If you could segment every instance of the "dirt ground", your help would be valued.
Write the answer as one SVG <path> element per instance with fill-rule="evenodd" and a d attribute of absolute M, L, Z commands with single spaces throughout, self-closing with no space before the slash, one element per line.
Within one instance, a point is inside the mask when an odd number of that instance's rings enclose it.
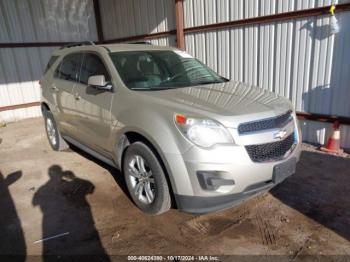
<path fill-rule="evenodd" d="M 51 151 L 45 135 L 42 120 L 38 118 L 10 124 L 0 130 L 0 136 L 3 140 L 0 147 L 0 254 L 12 253 L 28 255 L 57 254 L 97 254 L 105 257 L 115 255 L 246 255 L 287 255 L 293 259 L 307 255 L 350 255 L 350 156 L 336 157 L 320 153 L 309 145 L 304 145 L 304 150 L 296 174 L 270 192 L 230 209 L 212 214 L 196 216 L 179 212 L 174 209 L 164 215 L 153 217 L 145 215 L 139 211 L 129 199 L 119 172 L 82 152 L 77 149 L 60 152 Z M 61 234 L 61 236 L 41 242 L 37 240 Z"/>

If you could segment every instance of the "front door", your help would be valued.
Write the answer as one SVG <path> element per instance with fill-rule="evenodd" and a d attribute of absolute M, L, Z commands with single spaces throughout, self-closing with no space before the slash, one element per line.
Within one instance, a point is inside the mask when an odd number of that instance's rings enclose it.
<path fill-rule="evenodd" d="M 108 81 L 112 81 L 110 75 L 100 56 L 94 53 L 84 53 L 83 62 L 80 72 L 79 80 L 73 90 L 76 103 L 79 132 L 79 140 L 84 144 L 104 155 L 109 156 L 113 149 L 113 146 L 108 143 L 111 132 L 111 108 L 113 97 L 113 91 L 105 91 L 99 90 L 91 86 L 88 86 L 88 77 L 95 75 L 104 75 L 107 82 Z"/>
<path fill-rule="evenodd" d="M 82 61 L 82 54 L 77 53 L 73 53 L 68 55 L 64 57 L 62 61 L 54 73 L 53 80 L 50 87 L 52 90 L 54 100 L 55 98 L 56 112 L 56 121 L 60 127 L 61 132 L 70 136 L 76 137 L 76 127 L 74 119 L 76 107 L 73 91 L 74 86 L 77 82 Z"/>

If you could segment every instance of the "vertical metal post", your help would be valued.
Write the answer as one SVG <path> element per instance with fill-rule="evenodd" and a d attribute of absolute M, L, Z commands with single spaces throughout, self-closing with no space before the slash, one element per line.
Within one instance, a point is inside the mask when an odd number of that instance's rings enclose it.
<path fill-rule="evenodd" d="M 99 0 L 93 0 L 93 2 L 95 18 L 96 25 L 98 38 L 98 42 L 102 44 L 104 41 L 103 31 L 101 18 L 101 14 L 100 9 Z"/>
<path fill-rule="evenodd" d="M 184 17 L 183 4 L 183 0 L 175 0 L 175 6 L 176 24 L 176 29 L 177 43 L 177 47 L 180 49 L 185 49 L 184 29 Z"/>

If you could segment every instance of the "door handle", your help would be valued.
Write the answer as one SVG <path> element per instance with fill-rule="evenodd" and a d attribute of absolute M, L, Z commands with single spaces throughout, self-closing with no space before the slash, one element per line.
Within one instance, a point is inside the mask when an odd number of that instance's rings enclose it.
<path fill-rule="evenodd" d="M 74 96 L 76 100 L 80 100 L 81 98 L 82 97 L 78 94 L 74 94 L 76 95 Z"/>
<path fill-rule="evenodd" d="M 60 90 L 54 85 L 51 86 L 51 87 L 54 91 L 58 92 Z"/>

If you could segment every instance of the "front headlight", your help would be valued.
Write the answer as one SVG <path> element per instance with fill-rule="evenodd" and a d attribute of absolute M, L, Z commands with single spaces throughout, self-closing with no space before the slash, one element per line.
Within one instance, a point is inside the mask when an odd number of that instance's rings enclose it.
<path fill-rule="evenodd" d="M 174 119 L 175 123 L 178 128 L 184 135 L 188 139 L 195 144 L 202 147 L 210 147 L 216 144 L 230 144 L 235 143 L 231 135 L 225 127 L 215 121 L 209 119 L 187 118 L 185 115 L 175 114 Z"/>

